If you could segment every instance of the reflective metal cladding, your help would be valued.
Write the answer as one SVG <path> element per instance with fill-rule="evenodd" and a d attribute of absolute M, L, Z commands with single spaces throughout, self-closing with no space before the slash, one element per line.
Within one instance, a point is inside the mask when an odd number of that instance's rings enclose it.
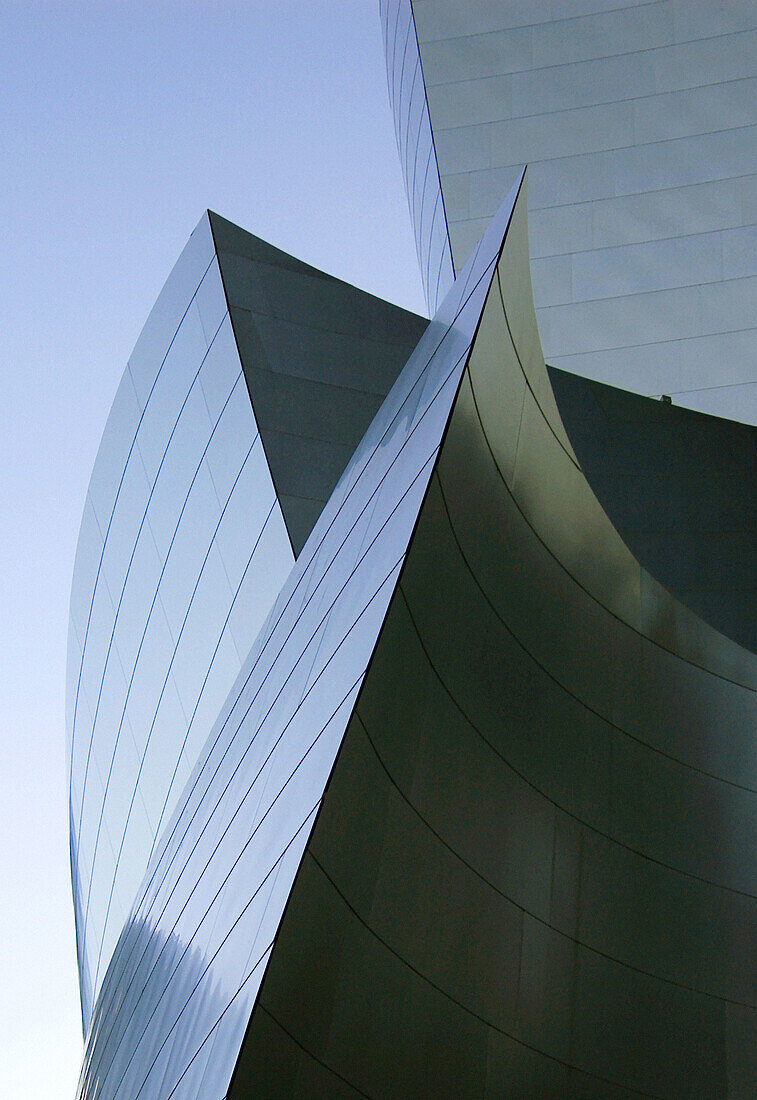
<path fill-rule="evenodd" d="M 603 512 L 583 474 L 555 407 L 531 308 L 523 204 L 516 208 L 486 299 L 413 535 L 278 931 L 229 1095 L 508 1096 L 749 1096 L 754 1080 L 756 970 L 746 948 L 756 926 L 754 698 L 757 660 L 687 610 L 638 564 Z"/>
<path fill-rule="evenodd" d="M 71 599 L 68 681 L 71 853 L 83 1022 L 85 1030 L 107 966 L 156 839 L 171 812 L 239 667 L 294 559 L 247 391 L 230 320 L 208 216 L 199 223 L 157 302 L 127 365 L 107 424 L 90 483 L 78 545 Z"/>
<path fill-rule="evenodd" d="M 298 865 L 397 580 L 491 279 L 509 212 L 504 209 L 421 340 L 346 469 L 285 584 L 205 746 L 174 815 L 153 856 L 135 906 L 116 949 L 95 1010 L 82 1075 L 81 1095 L 222 1095 L 228 1083 Z"/>
<path fill-rule="evenodd" d="M 396 138 L 406 185 L 422 280 L 429 309 L 434 312 L 452 283 L 454 274 L 449 236 L 423 74 L 412 12 L 410 4 L 379 0 L 387 67 L 389 100 L 394 114 Z"/>
<path fill-rule="evenodd" d="M 422 320 L 301 263 L 210 212 L 199 223 L 151 313 L 122 378 L 92 473 L 78 545 L 71 600 L 67 683 L 70 781 L 71 856 L 84 1031 L 110 958 L 160 832 L 170 815 L 212 724 L 295 558 L 347 461 L 425 327 Z"/>
<path fill-rule="evenodd" d="M 538 4 L 514 0 L 381 0 L 388 78 L 411 213 L 425 269 L 435 270 L 441 247 L 428 231 L 433 211 L 444 211 L 454 266 L 463 263 L 524 162 L 530 165 L 530 229 L 535 301 L 546 357 L 555 366 L 646 394 L 675 393 L 675 403 L 757 424 L 757 342 L 754 335 L 757 232 L 755 51 L 757 47 L 757 7 L 752 0 L 635 0 Z M 429 120 L 431 137 L 426 138 L 416 100 Z M 428 301 L 433 309 L 435 286 L 427 284 Z M 431 165 L 423 166 L 427 147 L 433 150 Z"/>
<path fill-rule="evenodd" d="M 78 1100 L 239 1100 L 247 1096 L 752 1098 L 757 1077 L 757 756 L 755 752 L 757 429 L 646 398 L 545 364 L 531 287 L 525 172 L 478 220 L 454 215 L 484 169 L 468 162 L 507 104 L 549 121 L 554 87 L 595 100 L 608 73 L 652 65 L 655 103 L 691 53 L 674 51 L 722 36 L 722 65 L 733 55 L 744 9 L 685 4 L 553 4 L 537 23 L 533 4 L 387 1 L 381 4 L 392 101 L 427 295 L 438 306 L 430 323 L 315 270 L 208 211 L 199 223 L 150 315 L 120 384 L 92 475 L 78 545 L 71 601 L 68 683 L 71 860 L 85 1047 Z M 537 200 L 531 228 L 548 207 L 565 236 L 534 265 L 537 287 L 584 253 L 568 230 L 588 202 L 600 233 L 604 198 L 548 206 L 542 161 L 531 175 Z M 603 298 L 639 378 L 649 378 L 657 353 L 627 311 L 622 275 L 609 263 Z M 577 133 L 563 120 L 548 163 L 560 168 Z M 628 229 L 630 206 L 612 207 Z M 600 127 L 596 141 L 615 164 Z"/>

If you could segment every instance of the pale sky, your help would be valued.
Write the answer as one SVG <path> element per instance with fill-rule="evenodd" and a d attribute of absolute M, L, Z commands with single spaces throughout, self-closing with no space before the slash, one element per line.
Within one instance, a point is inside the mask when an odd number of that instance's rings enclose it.
<path fill-rule="evenodd" d="M 4 205 L 0 267 L 0 362 L 2 385 L 0 448 L 1 570 L 0 687 L 0 1096 L 73 1100 L 82 1052 L 69 872 L 64 716 L 65 644 L 73 557 L 88 480 L 108 410 L 129 353 L 166 276 L 206 207 L 328 272 L 422 313 L 424 307 L 387 96 L 377 0 L 127 0 L 0 0 L 0 193 Z"/>

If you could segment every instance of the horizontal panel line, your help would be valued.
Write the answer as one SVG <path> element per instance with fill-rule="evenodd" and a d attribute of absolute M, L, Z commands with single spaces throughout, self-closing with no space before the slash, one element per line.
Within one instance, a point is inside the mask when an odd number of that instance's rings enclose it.
<path fill-rule="evenodd" d="M 656 346 L 664 347 L 669 344 L 690 341 L 709 339 L 713 337 L 728 336 L 734 334 L 754 332 L 755 328 L 749 328 L 720 330 L 701 334 L 696 336 L 676 336 L 665 339 L 629 344 L 612 345 L 602 348 L 588 349 L 581 352 L 561 353 L 550 357 L 556 362 L 574 358 L 582 358 L 594 355 L 601 355 L 609 352 L 620 351 Z M 540 313 L 543 307 L 539 307 L 536 313 Z"/>
<path fill-rule="evenodd" d="M 618 302 L 666 294 L 680 293 L 705 287 L 718 286 L 726 286 L 730 284 L 746 282 L 752 280 L 757 280 L 757 271 L 756 274 L 719 279 L 715 279 L 694 283 L 679 284 L 652 290 L 646 290 L 589 298 L 576 299 L 570 301 L 544 305 L 537 307 L 540 313 L 544 314 L 548 311 L 568 308 L 572 310 L 573 306 L 588 305 L 598 302 Z"/>
<path fill-rule="evenodd" d="M 571 207 L 579 207 L 605 203 L 614 203 L 622 200 L 669 193 L 673 194 L 697 187 L 711 187 L 718 184 L 737 183 L 755 178 L 755 173 L 750 172 L 687 183 L 624 193 L 539 206 L 529 203 L 529 216 L 535 211 L 565 209 Z M 449 224 L 453 225 L 464 224 L 468 222 L 480 222 L 487 226 L 491 218 L 488 214 L 474 217 L 455 219 Z M 493 169 L 478 170 L 445 174 L 445 178 L 455 179 L 488 172 Z M 514 166 L 513 173 L 517 170 Z"/>
<path fill-rule="evenodd" d="M 701 387 L 697 389 L 674 391 L 669 391 L 669 396 L 691 393 L 707 392 L 715 390 L 727 389 L 748 386 L 753 386 L 757 385 L 757 377 L 753 380 L 737 383 L 727 383 L 716 386 Z"/>
<path fill-rule="evenodd" d="M 601 54 L 590 57 L 539 66 L 534 66 L 518 69 L 511 69 L 492 75 L 507 76 L 527 73 L 544 74 L 556 69 L 573 68 L 597 62 L 612 60 L 617 58 L 649 55 L 664 50 L 669 50 L 696 44 L 736 38 L 740 36 L 754 34 L 755 28 L 748 28 L 736 31 L 727 31 L 720 34 L 669 42 L 656 46 L 623 51 L 612 54 Z M 421 51 L 432 42 L 456 42 L 462 39 L 479 38 L 486 38 L 493 34 L 502 33 L 495 30 L 472 35 L 450 35 L 445 38 L 424 40 L 420 45 Z M 552 24 L 562 24 L 568 20 L 552 20 Z M 527 28 L 503 28 L 503 30 L 522 29 Z M 429 87 L 437 87 L 437 84 L 429 84 Z"/>
<path fill-rule="evenodd" d="M 556 117 L 571 113 L 575 113 L 625 103 L 634 103 L 671 96 L 682 96 L 695 91 L 753 82 L 757 79 L 753 74 L 700 84 L 688 85 L 684 87 L 604 100 L 592 100 L 588 103 L 523 114 L 510 114 L 493 119 L 489 119 L 464 124 L 464 126 L 484 126 L 552 116 Z M 497 79 L 497 75 L 486 77 L 478 77 L 432 86 L 441 88 L 456 87 L 463 85 L 476 85 L 485 81 Z"/>
<path fill-rule="evenodd" d="M 424 39 L 423 44 L 453 40 L 486 37 L 491 34 L 504 32 L 512 30 L 523 30 L 552 25 L 568 23 L 587 19 L 601 15 L 609 15 L 641 8 L 659 6 L 665 0 L 647 0 L 643 3 L 639 3 L 629 0 L 629 3 L 618 5 L 617 7 L 599 12 L 573 16 L 551 18 L 524 24 L 517 23 L 498 28 L 493 28 L 488 31 L 476 32 L 468 34 L 450 35 L 444 38 L 433 39 L 433 38 Z"/>
<path fill-rule="evenodd" d="M 603 245 L 599 244 L 588 248 L 580 248 L 559 252 L 537 254 L 532 251 L 530 255 L 531 262 L 570 256 L 578 256 L 603 252 L 612 252 L 621 249 L 641 248 L 673 241 L 686 241 L 716 234 L 757 228 L 757 224 L 753 222 L 720 225 L 708 230 L 700 230 L 661 237 L 650 237 L 635 241 L 624 241 L 611 245 Z"/>
<path fill-rule="evenodd" d="M 645 150 L 661 145 L 670 145 L 682 142 L 691 142 L 697 138 L 709 138 L 722 134 L 747 132 L 757 128 L 754 123 L 745 123 L 734 126 L 707 130 L 677 137 L 656 139 L 651 141 L 633 142 L 616 146 L 608 146 L 555 156 L 534 156 L 510 163 L 492 163 L 486 168 L 473 169 L 463 173 L 443 173 L 443 175 L 474 175 L 501 169 L 515 172 L 521 169 L 526 161 L 531 165 L 553 164 L 558 161 L 575 161 L 582 158 L 597 156 L 606 156 L 612 153 L 636 149 Z M 493 123 L 484 123 L 457 127 L 439 128 L 439 133 L 458 133 L 467 130 L 490 128 Z M 674 158 L 666 161 L 675 168 L 679 167 Z M 712 182 L 705 180 L 701 182 Z"/>

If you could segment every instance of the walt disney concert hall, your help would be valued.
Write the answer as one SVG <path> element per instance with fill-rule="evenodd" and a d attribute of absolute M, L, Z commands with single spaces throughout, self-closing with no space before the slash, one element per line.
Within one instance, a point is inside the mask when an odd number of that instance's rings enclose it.
<path fill-rule="evenodd" d="M 240 1100 L 248 1098 L 753 1098 L 757 1093 L 757 464 L 755 76 L 757 7 L 748 0 L 381 0 L 375 32 L 384 36 L 389 94 L 430 318 L 416 316 L 307 265 L 208 210 L 199 221 L 149 316 L 119 385 L 88 487 L 72 584 L 67 681 L 71 867 L 85 1049 L 78 1100 Z"/>

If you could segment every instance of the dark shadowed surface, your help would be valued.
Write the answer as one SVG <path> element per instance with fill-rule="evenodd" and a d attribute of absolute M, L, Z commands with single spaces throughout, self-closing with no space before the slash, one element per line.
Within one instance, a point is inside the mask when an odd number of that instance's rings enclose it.
<path fill-rule="evenodd" d="M 757 1074 L 757 991 L 749 944 L 756 919 L 753 837 L 757 820 L 753 747 L 755 657 L 701 621 L 640 567 L 596 501 L 560 422 L 532 318 L 522 205 L 503 250 L 410 547 L 282 920 L 230 1090 L 229 1096 L 514 1097 L 750 1097 Z"/>
<path fill-rule="evenodd" d="M 684 602 L 715 627 L 752 650 L 757 649 L 757 429 L 628 392 L 554 368 L 548 369 L 562 419 L 584 472 L 605 511 L 641 564 Z"/>
<path fill-rule="evenodd" d="M 297 260 L 211 212 L 211 221 L 232 323 L 259 430 L 294 551 L 298 555 L 348 461 L 429 322 Z"/>

